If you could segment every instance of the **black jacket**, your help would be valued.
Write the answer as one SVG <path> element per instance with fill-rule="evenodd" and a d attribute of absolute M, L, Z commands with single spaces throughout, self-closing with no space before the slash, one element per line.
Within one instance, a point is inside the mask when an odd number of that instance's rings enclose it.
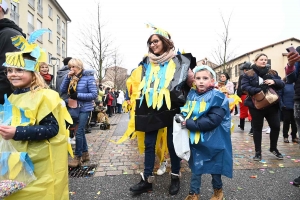
<path fill-rule="evenodd" d="M 64 100 L 68 99 L 69 97 L 67 93 L 63 93 L 60 91 L 60 87 L 63 81 L 68 74 L 70 70 L 68 66 L 69 65 L 66 65 L 64 66 L 60 69 L 57 71 L 56 82 L 56 88 L 55 90 L 59 93 L 60 97 Z"/>
<path fill-rule="evenodd" d="M 5 54 L 8 52 L 12 52 L 17 50 L 17 49 L 12 43 L 11 37 L 13 37 L 17 35 L 22 35 L 25 37 L 27 36 L 23 33 L 21 28 L 17 26 L 14 22 L 8 19 L 4 18 L 5 19 L 0 19 L 0 104 L 3 104 L 4 99 L 3 98 L 4 94 L 7 94 L 8 96 L 12 93 L 12 89 L 10 84 L 5 74 L 4 73 L 5 67 L 2 66 L 5 61 Z"/>

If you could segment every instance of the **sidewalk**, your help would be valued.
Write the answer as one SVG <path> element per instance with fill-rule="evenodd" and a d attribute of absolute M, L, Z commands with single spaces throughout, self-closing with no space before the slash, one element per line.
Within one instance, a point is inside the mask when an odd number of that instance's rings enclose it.
<path fill-rule="evenodd" d="M 122 144 L 118 145 L 108 141 L 111 140 L 117 141 L 123 134 L 126 129 L 128 118 L 128 114 L 117 114 L 110 119 L 111 129 L 104 131 L 100 130 L 99 127 L 94 127 L 91 133 L 86 135 L 88 142 L 91 161 L 86 165 L 93 164 L 97 164 L 94 177 L 88 178 L 70 178 L 70 194 L 71 199 L 143 199 L 184 199 L 188 193 L 189 189 L 190 171 L 186 162 L 182 160 L 181 167 L 183 177 L 181 181 L 181 190 L 178 195 L 171 197 L 168 193 L 169 177 L 168 172 L 162 176 L 156 176 L 157 180 L 155 184 L 153 193 L 132 197 L 129 191 L 130 186 L 139 182 L 140 178 L 138 174 L 143 170 L 144 156 L 138 153 L 137 144 L 136 140 L 128 140 Z M 244 133 L 237 127 L 239 118 L 236 116 L 232 116 L 235 124 L 235 129 L 232 137 L 234 164 L 234 179 L 224 178 L 224 187 L 226 200 L 231 199 L 299 199 L 300 193 L 300 188 L 294 187 L 290 183 L 293 179 L 300 175 L 300 152 L 299 145 L 291 143 L 284 143 L 281 132 L 278 142 L 278 149 L 284 156 L 284 160 L 277 160 L 275 156 L 268 151 L 269 145 L 269 135 L 263 132 L 262 155 L 263 159 L 260 163 L 252 160 L 254 153 L 253 137 L 248 136 L 250 123 L 246 121 L 246 125 Z M 210 176 L 205 175 L 202 180 L 202 185 L 201 199 L 209 199 L 212 193 Z M 154 173 L 160 165 L 156 161 Z M 168 166 L 167 171 L 171 170 Z"/>

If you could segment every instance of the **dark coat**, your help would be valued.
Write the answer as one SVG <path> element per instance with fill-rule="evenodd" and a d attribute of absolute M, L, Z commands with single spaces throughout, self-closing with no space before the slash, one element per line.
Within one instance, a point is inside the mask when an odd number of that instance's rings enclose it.
<path fill-rule="evenodd" d="M 284 88 L 282 89 L 281 96 L 281 108 L 283 108 L 289 110 L 293 110 L 294 108 L 294 97 L 295 93 L 294 88 L 294 84 L 290 83 L 286 83 Z"/>
<path fill-rule="evenodd" d="M 241 87 L 242 91 L 245 91 L 250 97 L 258 93 L 262 90 L 260 86 L 259 88 L 259 77 L 253 69 L 247 71 L 243 77 L 241 83 Z M 279 90 L 283 88 L 285 84 L 284 83 L 278 75 L 276 71 L 272 70 L 268 70 L 270 71 L 269 74 L 272 78 L 270 79 L 274 80 L 275 84 L 270 87 L 275 90 L 277 93 L 279 97 L 280 95 L 278 92 Z M 251 98 L 246 98 L 244 105 L 252 108 L 256 108 L 253 103 Z M 278 105 L 278 102 L 277 104 L 274 105 Z"/>

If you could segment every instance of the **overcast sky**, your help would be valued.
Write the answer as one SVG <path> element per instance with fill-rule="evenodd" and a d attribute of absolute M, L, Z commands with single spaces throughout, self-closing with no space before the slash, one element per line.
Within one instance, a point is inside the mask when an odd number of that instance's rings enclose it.
<path fill-rule="evenodd" d="M 230 45 L 231 49 L 237 56 L 264 46 L 292 37 L 300 38 L 300 0 L 179 0 L 100 0 L 101 4 L 101 19 L 106 25 L 104 31 L 109 35 L 122 57 L 122 67 L 126 68 L 130 71 L 135 68 L 142 58 L 147 52 L 147 46 L 146 42 L 150 33 L 145 24 L 151 23 L 158 27 L 165 29 L 170 33 L 174 42 L 176 50 L 178 49 L 190 52 L 199 60 L 205 57 L 213 61 L 212 52 L 218 46 L 219 34 L 223 34 L 224 30 L 220 14 L 222 14 L 226 21 L 232 12 L 229 30 L 229 35 L 232 41 Z M 80 34 L 80 24 L 85 23 L 96 23 L 91 15 L 96 13 L 96 0 L 57 0 L 71 19 L 73 21 L 68 24 L 68 56 L 76 57 L 80 57 L 79 51 L 83 48 L 78 45 L 77 38 Z"/>

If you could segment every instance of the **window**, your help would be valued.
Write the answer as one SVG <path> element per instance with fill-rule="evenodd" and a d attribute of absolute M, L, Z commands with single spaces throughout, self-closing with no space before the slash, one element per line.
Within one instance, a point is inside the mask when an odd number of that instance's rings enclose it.
<path fill-rule="evenodd" d="M 65 22 L 62 22 L 62 27 L 61 25 L 62 31 L 62 37 L 65 38 L 65 34 L 66 36 L 65 31 Z"/>
<path fill-rule="evenodd" d="M 35 0 L 28 0 L 28 3 L 30 7 L 34 9 L 35 8 L 34 3 L 35 5 Z"/>
<path fill-rule="evenodd" d="M 10 19 L 16 23 L 18 26 L 19 24 L 19 18 L 18 9 L 19 11 L 18 7 L 18 4 L 14 2 L 11 2 L 11 6 Z"/>
<path fill-rule="evenodd" d="M 28 34 L 29 34 L 34 31 L 34 18 L 33 13 L 32 15 L 29 11 L 28 13 Z"/>
<path fill-rule="evenodd" d="M 51 60 L 52 54 L 50 53 L 48 53 L 48 63 L 50 63 L 51 65 Z"/>
<path fill-rule="evenodd" d="M 38 0 L 37 3 L 38 1 L 37 6 L 37 13 L 41 16 L 43 16 L 43 11 L 42 0 Z"/>
<path fill-rule="evenodd" d="M 57 16 L 57 33 L 60 34 L 61 32 L 60 18 L 61 17 Z"/>
<path fill-rule="evenodd" d="M 37 29 L 41 29 L 42 27 L 42 22 L 38 20 L 37 21 Z M 44 36 L 40 36 L 37 40 L 42 43 L 42 37 Z"/>
<path fill-rule="evenodd" d="M 52 19 L 52 8 L 49 4 L 48 7 L 48 17 Z"/>
<path fill-rule="evenodd" d="M 62 57 L 65 57 L 65 44 L 62 40 Z"/>
<path fill-rule="evenodd" d="M 238 67 L 239 66 L 235 65 L 235 77 L 239 76 L 238 75 Z"/>
<path fill-rule="evenodd" d="M 60 38 L 57 38 L 57 54 L 60 55 L 61 55 L 61 51 L 60 42 Z"/>
<path fill-rule="evenodd" d="M 50 33 L 49 31 L 48 36 L 48 41 L 52 42 L 52 32 L 49 28 Z"/>
<path fill-rule="evenodd" d="M 269 64 L 271 67 L 271 59 L 268 59 L 267 64 Z"/>

